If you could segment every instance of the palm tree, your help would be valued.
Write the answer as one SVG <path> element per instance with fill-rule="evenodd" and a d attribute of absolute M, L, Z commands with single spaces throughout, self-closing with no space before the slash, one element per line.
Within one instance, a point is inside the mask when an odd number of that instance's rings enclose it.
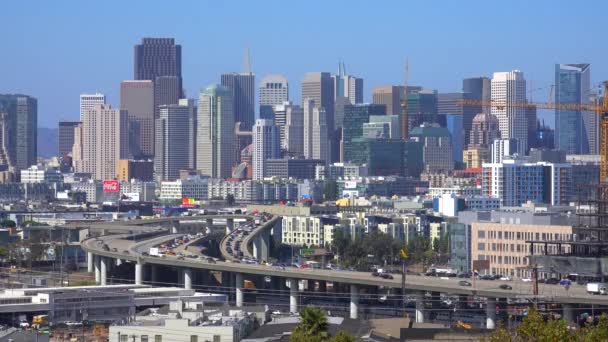
<path fill-rule="evenodd" d="M 328 322 L 327 318 L 324 312 L 320 309 L 316 307 L 306 307 L 300 313 L 300 322 L 296 329 L 300 330 L 305 336 L 313 336 L 318 335 L 327 336 Z"/>

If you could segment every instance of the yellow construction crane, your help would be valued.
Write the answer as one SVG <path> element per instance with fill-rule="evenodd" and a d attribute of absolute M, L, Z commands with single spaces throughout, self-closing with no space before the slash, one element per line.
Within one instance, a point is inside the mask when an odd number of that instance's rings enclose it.
<path fill-rule="evenodd" d="M 494 101 L 472 100 L 460 100 L 458 104 L 466 106 L 494 107 L 500 109 L 507 107 L 526 108 L 549 109 L 557 109 L 573 111 L 577 111 L 596 112 L 601 122 L 600 153 L 600 182 L 605 182 L 608 176 L 608 80 L 603 83 L 603 100 L 601 104 L 571 104 L 555 103 L 551 101 L 543 103 L 541 102 L 516 102 Z M 553 85 L 550 92 L 553 93 Z"/>

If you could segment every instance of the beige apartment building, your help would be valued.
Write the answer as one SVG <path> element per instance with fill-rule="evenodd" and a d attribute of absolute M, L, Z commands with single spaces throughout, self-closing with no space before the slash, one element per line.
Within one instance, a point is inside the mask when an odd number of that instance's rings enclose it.
<path fill-rule="evenodd" d="M 497 274 L 520 278 L 531 277 L 531 272 L 525 268 L 528 264 L 528 257 L 530 253 L 530 245 L 525 241 L 534 240 L 568 240 L 572 238 L 572 225 L 542 225 L 507 223 L 481 222 L 474 222 L 471 226 L 471 264 L 475 260 L 490 260 L 490 270 L 480 270 L 480 274 Z M 536 244 L 534 248 L 534 254 L 544 254 L 544 245 Z M 547 246 L 549 254 L 557 253 L 557 246 Z M 568 252 L 569 247 L 562 246 L 562 252 Z"/>

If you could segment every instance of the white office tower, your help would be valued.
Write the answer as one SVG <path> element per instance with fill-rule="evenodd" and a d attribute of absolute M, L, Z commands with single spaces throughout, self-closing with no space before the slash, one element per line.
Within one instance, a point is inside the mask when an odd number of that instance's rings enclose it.
<path fill-rule="evenodd" d="M 258 119 L 253 127 L 252 131 L 253 151 L 252 155 L 253 173 L 253 180 L 260 180 L 264 178 L 265 174 L 265 161 L 268 159 L 275 159 L 280 157 L 280 151 L 279 147 L 280 143 L 278 130 L 272 120 L 262 119 Z"/>
<path fill-rule="evenodd" d="M 316 106 L 314 100 L 308 98 L 303 100 L 303 126 L 304 144 L 303 152 L 306 159 L 317 159 L 325 161 L 327 164 L 329 161 L 329 143 L 327 134 L 326 115 L 325 110 Z"/>
<path fill-rule="evenodd" d="M 91 109 L 84 111 L 82 126 L 82 158 L 75 166 L 76 172 L 81 172 L 90 173 L 95 180 L 104 180 L 115 179 L 117 175 L 117 164 L 119 159 L 127 159 L 129 152 L 129 138 L 127 110 L 114 109 L 108 105 L 98 105 Z"/>
<path fill-rule="evenodd" d="M 189 169 L 190 153 L 189 131 L 190 117 L 190 113 L 188 105 L 159 105 L 159 117 L 155 121 L 155 136 L 154 176 L 157 182 L 164 181 L 172 181 L 180 178 L 180 170 Z"/>
<path fill-rule="evenodd" d="M 259 106 L 270 106 L 281 105 L 285 102 L 289 100 L 289 96 L 288 83 L 287 79 L 282 75 L 269 75 L 264 77 L 260 83 L 259 90 Z"/>
<path fill-rule="evenodd" d="M 227 178 L 231 176 L 231 169 L 236 161 L 235 150 L 236 136 L 234 128 L 235 126 L 235 115 L 233 109 L 232 93 L 230 89 L 219 85 L 212 85 L 201 91 L 198 106 L 196 150 L 197 154 L 196 161 L 198 170 L 204 175 L 214 178 Z"/>
<path fill-rule="evenodd" d="M 102 105 L 106 104 L 106 98 L 104 94 L 98 93 L 93 94 L 80 94 L 80 120 L 82 123 L 85 111 L 93 109 L 97 105 Z"/>
<path fill-rule="evenodd" d="M 491 159 L 492 163 L 501 163 L 505 157 L 518 153 L 518 141 L 515 139 L 496 139 L 492 144 L 492 154 Z"/>
<path fill-rule="evenodd" d="M 526 107 L 516 105 L 526 103 L 526 82 L 522 71 L 517 70 L 509 72 L 495 72 L 491 81 L 491 98 L 493 105 L 490 112 L 498 118 L 501 135 L 501 139 L 514 138 L 518 140 L 518 151 L 522 156 L 527 150 L 527 141 L 528 131 L 526 113 Z"/>

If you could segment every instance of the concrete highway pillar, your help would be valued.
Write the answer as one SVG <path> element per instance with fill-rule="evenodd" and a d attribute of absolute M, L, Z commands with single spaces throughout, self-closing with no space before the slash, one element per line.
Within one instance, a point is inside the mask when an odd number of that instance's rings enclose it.
<path fill-rule="evenodd" d="M 495 329 L 496 323 L 496 302 L 495 298 L 487 298 L 486 311 L 486 329 Z"/>
<path fill-rule="evenodd" d="M 564 304 L 562 305 L 563 313 L 563 318 L 566 322 L 568 324 L 574 322 L 574 315 L 573 308 L 572 304 Z"/>
<path fill-rule="evenodd" d="M 100 267 L 101 267 L 100 263 L 101 261 L 101 257 L 99 256 L 94 256 L 94 265 L 95 277 L 95 281 L 98 285 L 100 283 L 101 279 L 101 272 Z"/>
<path fill-rule="evenodd" d="M 211 229 L 213 225 L 213 219 L 209 218 L 207 219 L 206 220 L 206 224 L 207 228 Z"/>
<path fill-rule="evenodd" d="M 424 297 L 425 293 L 423 292 L 418 292 L 414 294 L 415 298 L 415 322 L 418 323 L 424 323 L 424 318 L 425 308 Z"/>
<path fill-rule="evenodd" d="M 226 234 L 230 234 L 233 231 L 234 227 L 234 219 L 232 218 L 227 218 L 226 230 Z"/>
<path fill-rule="evenodd" d="M 100 257 L 100 285 L 103 286 L 107 285 L 107 280 L 108 262 L 109 262 L 108 258 L 104 257 Z"/>
<path fill-rule="evenodd" d="M 357 285 L 351 284 L 350 287 L 350 318 L 353 319 L 358 319 L 359 299 L 359 289 Z"/>
<path fill-rule="evenodd" d="M 120 259 L 116 259 L 115 262 L 116 266 L 120 266 L 122 264 L 122 260 Z"/>
<path fill-rule="evenodd" d="M 319 291 L 324 293 L 325 292 L 327 291 L 327 282 L 325 281 L 319 281 Z"/>
<path fill-rule="evenodd" d="M 192 269 L 188 268 L 184 268 L 183 270 L 184 288 L 189 290 L 192 289 Z"/>
<path fill-rule="evenodd" d="M 290 313 L 297 313 L 298 311 L 298 280 L 293 278 L 289 278 L 290 294 Z"/>
<path fill-rule="evenodd" d="M 92 273 L 90 272 L 94 272 L 94 257 L 93 253 L 89 252 L 87 252 L 87 272 Z"/>
<path fill-rule="evenodd" d="M 243 300 L 244 296 L 243 291 L 244 283 L 243 274 L 241 273 L 237 273 L 235 274 L 236 282 L 235 286 L 236 290 L 236 306 L 238 307 L 242 307 L 243 305 Z"/>
<path fill-rule="evenodd" d="M 157 278 L 158 271 L 158 267 L 154 265 L 150 264 L 149 263 L 150 277 L 150 281 L 153 285 L 156 281 L 157 283 L 158 276 Z"/>
<path fill-rule="evenodd" d="M 138 261 L 135 265 L 135 273 L 134 277 L 135 281 L 135 285 L 142 285 L 143 277 L 143 264 L 139 262 Z"/>
<path fill-rule="evenodd" d="M 316 281 L 308 279 L 310 280 L 307 280 L 307 291 L 311 291 L 309 292 L 315 291 L 315 282 Z"/>

